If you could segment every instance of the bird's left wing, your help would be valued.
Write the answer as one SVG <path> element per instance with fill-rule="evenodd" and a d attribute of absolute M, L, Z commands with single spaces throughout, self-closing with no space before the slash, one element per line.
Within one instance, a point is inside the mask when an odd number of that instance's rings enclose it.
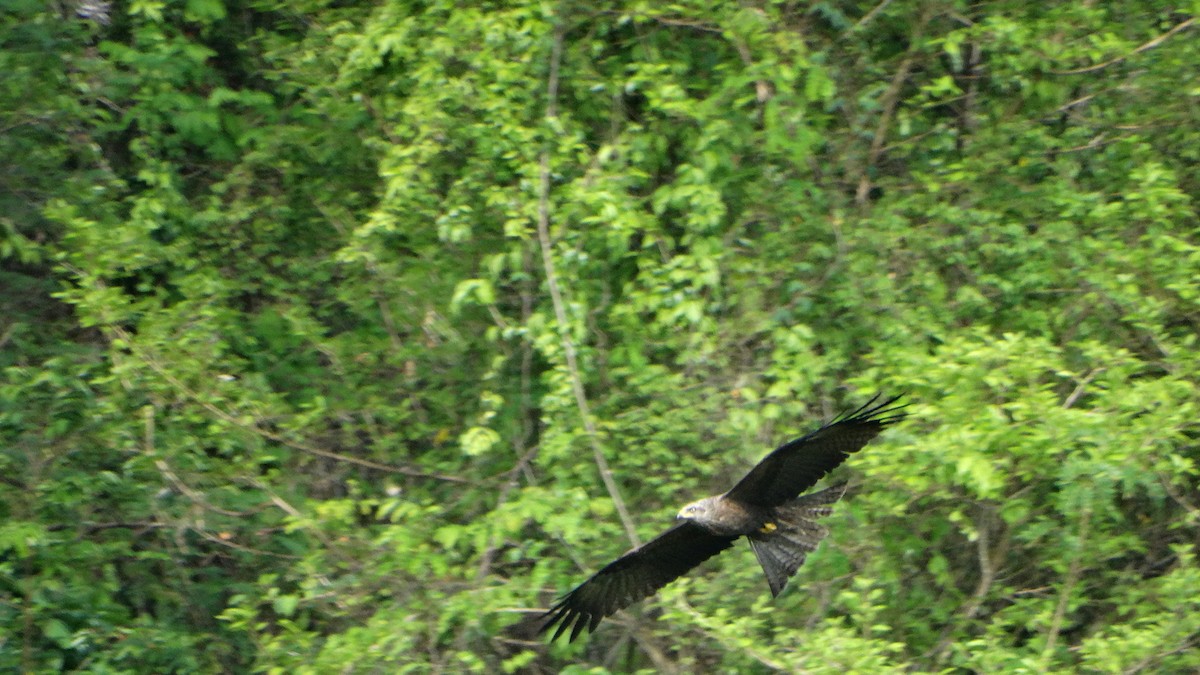
<path fill-rule="evenodd" d="M 611 563 L 563 597 L 545 615 L 546 620 L 539 633 L 559 624 L 551 640 L 555 640 L 571 627 L 570 642 L 586 627 L 590 633 L 603 618 L 635 602 L 648 596 L 709 558 L 732 546 L 737 537 L 715 535 L 693 521 L 682 521 L 656 538 Z"/>
<path fill-rule="evenodd" d="M 877 395 L 866 404 L 856 410 L 838 417 L 808 435 L 786 443 L 770 453 L 725 495 L 732 500 L 761 507 L 773 507 L 795 498 L 844 461 L 849 455 L 859 450 L 882 431 L 884 427 L 902 420 L 906 415 L 899 410 L 905 405 L 893 405 L 899 400 L 899 396 L 880 401 Z"/>

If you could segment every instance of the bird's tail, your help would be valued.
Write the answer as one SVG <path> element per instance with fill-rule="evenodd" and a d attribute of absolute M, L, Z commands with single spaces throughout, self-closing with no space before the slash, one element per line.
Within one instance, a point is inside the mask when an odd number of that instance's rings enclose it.
<path fill-rule="evenodd" d="M 832 513 L 832 505 L 842 497 L 846 490 L 846 484 L 842 483 L 811 494 L 801 496 L 776 508 L 774 520 L 764 525 L 762 529 L 749 537 L 750 543 L 767 578 L 773 597 L 778 596 L 790 578 L 804 562 L 808 553 L 814 550 L 829 531 L 816 520 Z"/>

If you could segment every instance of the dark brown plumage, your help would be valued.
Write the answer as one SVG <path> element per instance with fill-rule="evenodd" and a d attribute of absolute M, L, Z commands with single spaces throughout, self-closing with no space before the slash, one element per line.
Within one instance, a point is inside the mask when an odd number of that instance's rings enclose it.
<path fill-rule="evenodd" d="M 544 616 L 543 632 L 557 625 L 552 641 L 570 629 L 571 642 L 585 629 L 592 632 L 603 618 L 651 594 L 703 562 L 730 547 L 741 535 L 748 538 L 775 597 L 828 531 L 815 520 L 831 513 L 831 506 L 845 493 L 844 483 L 805 496 L 798 496 L 880 433 L 884 427 L 905 418 L 895 397 L 876 403 L 878 395 L 858 410 L 842 415 L 808 435 L 786 443 L 769 454 L 727 493 L 692 502 L 680 511 L 676 525 L 649 542 L 623 555 L 561 598 Z"/>

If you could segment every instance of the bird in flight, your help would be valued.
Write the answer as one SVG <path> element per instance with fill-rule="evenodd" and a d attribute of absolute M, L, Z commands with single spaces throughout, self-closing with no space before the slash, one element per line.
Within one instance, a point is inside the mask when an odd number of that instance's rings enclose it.
<path fill-rule="evenodd" d="M 799 495 L 878 435 L 884 427 L 904 419 L 898 396 L 881 401 L 878 394 L 862 407 L 840 416 L 807 435 L 791 441 L 772 451 L 729 491 L 685 505 L 677 515 L 677 523 L 656 538 L 618 558 L 564 596 L 546 612 L 540 632 L 556 626 L 551 642 L 570 629 L 571 642 L 585 629 L 592 632 L 604 617 L 652 594 L 706 560 L 731 547 L 739 537 L 746 536 L 764 572 L 773 597 L 778 596 L 790 578 L 829 531 L 816 520 L 831 513 L 833 504 L 846 492 L 844 483 L 803 496 Z"/>

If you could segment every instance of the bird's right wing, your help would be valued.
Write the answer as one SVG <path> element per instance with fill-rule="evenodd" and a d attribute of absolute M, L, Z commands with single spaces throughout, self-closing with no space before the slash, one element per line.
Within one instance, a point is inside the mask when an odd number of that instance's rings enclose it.
<path fill-rule="evenodd" d="M 682 521 L 656 538 L 611 563 L 563 597 L 544 616 L 546 620 L 539 633 L 558 625 L 551 641 L 555 640 L 571 627 L 570 640 L 574 640 L 586 626 L 590 633 L 603 618 L 653 593 L 709 558 L 732 546 L 737 537 L 717 536 L 692 521 Z"/>

